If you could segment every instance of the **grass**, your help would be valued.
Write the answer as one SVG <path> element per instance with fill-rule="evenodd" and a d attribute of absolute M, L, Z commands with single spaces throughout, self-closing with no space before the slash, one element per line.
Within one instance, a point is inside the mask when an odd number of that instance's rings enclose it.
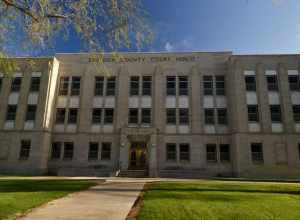
<path fill-rule="evenodd" d="M 38 206 L 49 201 L 65 196 L 70 193 L 81 190 L 86 189 L 91 186 L 96 184 L 90 181 L 74 180 L 0 180 L 0 220 L 1 220 L 13 217 L 17 214 L 26 212 L 26 211 Z"/>
<path fill-rule="evenodd" d="M 254 182 L 239 182 L 217 181 L 197 181 L 199 182 L 171 183 L 170 182 L 156 183 L 151 185 L 144 195 L 143 205 L 139 214 L 139 220 L 169 220 L 192 220 L 196 219 L 207 220 L 284 220 L 291 220 L 300 219 L 300 183 L 276 183 Z"/>

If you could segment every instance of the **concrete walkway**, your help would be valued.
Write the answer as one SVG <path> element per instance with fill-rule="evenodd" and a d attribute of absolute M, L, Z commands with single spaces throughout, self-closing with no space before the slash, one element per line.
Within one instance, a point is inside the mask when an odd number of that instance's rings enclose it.
<path fill-rule="evenodd" d="M 17 219 L 19 220 L 124 220 L 128 214 L 144 185 L 144 182 L 123 181 L 125 182 L 117 181 L 108 181 L 108 182 L 101 184 L 84 191 L 72 194 L 66 197 L 51 202 L 41 207 L 35 209 L 23 217 Z"/>

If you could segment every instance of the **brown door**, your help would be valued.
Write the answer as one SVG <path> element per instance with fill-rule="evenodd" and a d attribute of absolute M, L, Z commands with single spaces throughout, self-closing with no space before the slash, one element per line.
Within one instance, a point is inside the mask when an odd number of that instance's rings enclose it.
<path fill-rule="evenodd" d="M 147 167 L 147 152 L 146 143 L 134 142 L 131 144 L 129 155 L 129 159 L 130 163 L 129 169 L 146 169 Z"/>

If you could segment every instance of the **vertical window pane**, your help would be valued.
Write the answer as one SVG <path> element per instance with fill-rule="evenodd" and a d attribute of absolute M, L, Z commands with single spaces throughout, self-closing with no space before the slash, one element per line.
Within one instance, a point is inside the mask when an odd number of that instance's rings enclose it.
<path fill-rule="evenodd" d="M 65 142 L 64 145 L 64 152 L 63 159 L 66 160 L 72 160 L 73 158 L 74 151 L 74 147 L 73 142 Z"/>
<path fill-rule="evenodd" d="M 203 76 L 203 83 L 204 95 L 213 95 L 213 77 L 211 76 Z"/>
<path fill-rule="evenodd" d="M 107 79 L 107 83 L 106 94 L 108 96 L 114 96 L 115 94 L 116 81 L 116 77 L 111 77 Z"/>
<path fill-rule="evenodd" d="M 102 142 L 101 156 L 101 160 L 110 160 L 111 158 L 111 143 L 107 142 L 103 143 Z"/>
<path fill-rule="evenodd" d="M 248 110 L 248 121 L 251 122 L 259 122 L 259 118 L 258 105 L 249 105 L 247 106 Z"/>
<path fill-rule="evenodd" d="M 95 90 L 94 92 L 95 96 L 103 96 L 104 86 L 104 77 L 98 76 L 96 77 L 95 78 Z"/>
<path fill-rule="evenodd" d="M 56 124 L 64 124 L 65 120 L 65 116 L 66 110 L 63 108 L 57 108 L 56 113 Z"/>
<path fill-rule="evenodd" d="M 92 117 L 92 123 L 95 124 L 101 124 L 102 118 L 102 109 L 100 108 L 95 108 L 94 110 L 93 108 Z"/>
<path fill-rule="evenodd" d="M 21 143 L 21 145 L 19 157 L 20 160 L 26 160 L 28 159 L 30 155 L 31 141 L 29 140 L 22 140 Z"/>
<path fill-rule="evenodd" d="M 98 158 L 99 146 L 97 142 L 90 142 L 89 146 L 89 150 L 88 159 L 91 160 L 97 160 Z"/>
<path fill-rule="evenodd" d="M 179 95 L 188 95 L 188 77 L 186 76 L 179 76 Z"/>
<path fill-rule="evenodd" d="M 142 95 L 147 96 L 151 96 L 152 92 L 152 77 L 150 76 L 143 76 L 142 92 Z"/>
<path fill-rule="evenodd" d="M 251 143 L 251 151 L 252 161 L 256 163 L 263 163 L 264 160 L 263 155 L 262 143 Z"/>
<path fill-rule="evenodd" d="M 205 124 L 213 124 L 215 123 L 214 114 L 214 109 L 204 109 L 205 119 Z"/>
<path fill-rule="evenodd" d="M 32 77 L 31 80 L 30 91 L 33 92 L 38 92 L 40 88 L 40 77 Z"/>
<path fill-rule="evenodd" d="M 174 76 L 167 76 L 167 83 L 166 88 L 167 86 L 167 91 L 166 91 L 168 96 L 175 96 L 176 94 L 176 77 Z"/>
<path fill-rule="evenodd" d="M 172 125 L 176 124 L 176 109 L 174 108 L 169 108 L 167 109 L 166 110 L 166 123 L 169 124 L 174 124 Z"/>
<path fill-rule="evenodd" d="M 277 75 L 269 75 L 265 77 L 267 78 L 267 84 L 269 92 L 270 91 L 278 91 L 278 84 Z"/>
<path fill-rule="evenodd" d="M 127 123 L 132 124 L 138 124 L 138 109 L 136 108 L 133 108 L 129 109 L 129 122 Z"/>
<path fill-rule="evenodd" d="M 184 144 L 180 144 L 179 146 L 180 156 L 179 154 L 180 158 L 180 161 L 190 161 L 190 148 L 189 144 L 185 143 Z"/>
<path fill-rule="evenodd" d="M 141 112 L 142 114 L 142 118 L 141 122 L 144 124 L 151 124 L 151 109 L 149 108 L 144 108 L 144 110 L 143 108 Z"/>
<path fill-rule="evenodd" d="M 35 121 L 37 106 L 35 105 L 29 105 L 27 106 L 26 121 Z"/>
<path fill-rule="evenodd" d="M 59 91 L 59 95 L 63 96 L 68 95 L 69 79 L 69 77 L 62 77 L 60 78 Z"/>
<path fill-rule="evenodd" d="M 71 95 L 74 96 L 78 96 L 80 93 L 80 85 L 81 77 L 75 76 L 73 77 L 72 78 L 71 91 Z"/>
<path fill-rule="evenodd" d="M 172 143 L 167 143 L 166 146 L 166 159 L 167 161 L 171 161 L 175 162 L 177 160 L 176 149 L 176 144 Z"/>
<path fill-rule="evenodd" d="M 300 123 L 300 105 L 294 105 L 293 108 L 293 114 L 294 120 L 296 123 Z"/>
<path fill-rule="evenodd" d="M 61 155 L 61 142 L 53 142 L 52 145 L 51 159 L 56 160 L 56 159 L 60 159 Z"/>
<path fill-rule="evenodd" d="M 14 121 L 16 117 L 17 107 L 17 105 L 8 105 L 7 109 L 6 120 L 9 121 Z"/>
<path fill-rule="evenodd" d="M 219 95 L 225 95 L 225 77 L 223 76 L 217 76 L 215 77 L 216 81 L 216 94 Z"/>
<path fill-rule="evenodd" d="M 288 77 L 289 83 L 289 87 L 291 91 L 298 91 L 300 90 L 300 86 L 299 77 L 298 75 L 289 75 Z"/>
<path fill-rule="evenodd" d="M 19 92 L 21 88 L 22 77 L 15 77 L 12 79 L 11 90 L 13 92 Z"/>
<path fill-rule="evenodd" d="M 229 162 L 230 160 L 230 146 L 227 144 L 220 144 L 220 161 L 223 162 Z"/>
<path fill-rule="evenodd" d="M 218 119 L 218 124 L 226 125 L 228 121 L 227 118 L 227 109 L 221 108 L 219 109 L 217 109 Z"/>
<path fill-rule="evenodd" d="M 113 123 L 114 109 L 106 108 L 105 111 L 104 120 L 104 124 L 111 124 Z"/>
<path fill-rule="evenodd" d="M 271 121 L 274 123 L 280 123 L 282 121 L 281 116 L 281 110 L 280 105 L 270 105 Z"/>
<path fill-rule="evenodd" d="M 189 109 L 179 109 L 179 124 L 181 124 L 185 125 L 189 124 Z"/>
<path fill-rule="evenodd" d="M 131 96 L 138 95 L 139 95 L 139 76 L 131 76 L 130 79 L 130 94 Z"/>
<path fill-rule="evenodd" d="M 71 108 L 69 109 L 68 122 L 70 124 L 76 124 L 77 122 L 78 109 L 76 108 Z"/>
<path fill-rule="evenodd" d="M 246 90 L 249 91 L 256 91 L 256 80 L 255 76 L 251 76 L 253 75 L 249 76 L 245 76 Z"/>
<path fill-rule="evenodd" d="M 216 162 L 217 160 L 216 144 L 207 144 L 206 147 L 206 152 L 207 156 L 206 154 L 207 160 L 209 162 Z"/>

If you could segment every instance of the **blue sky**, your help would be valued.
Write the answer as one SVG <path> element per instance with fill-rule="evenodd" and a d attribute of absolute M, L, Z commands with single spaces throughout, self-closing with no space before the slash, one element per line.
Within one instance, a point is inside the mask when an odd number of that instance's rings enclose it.
<path fill-rule="evenodd" d="M 146 51 L 232 51 L 236 54 L 271 53 L 300 53 L 300 0 L 143 0 L 146 8 L 150 14 L 150 21 L 155 35 L 155 39 L 152 46 Z M 71 36 L 69 41 L 65 42 L 61 40 L 57 40 L 55 52 L 80 52 L 80 45 L 75 38 Z"/>

